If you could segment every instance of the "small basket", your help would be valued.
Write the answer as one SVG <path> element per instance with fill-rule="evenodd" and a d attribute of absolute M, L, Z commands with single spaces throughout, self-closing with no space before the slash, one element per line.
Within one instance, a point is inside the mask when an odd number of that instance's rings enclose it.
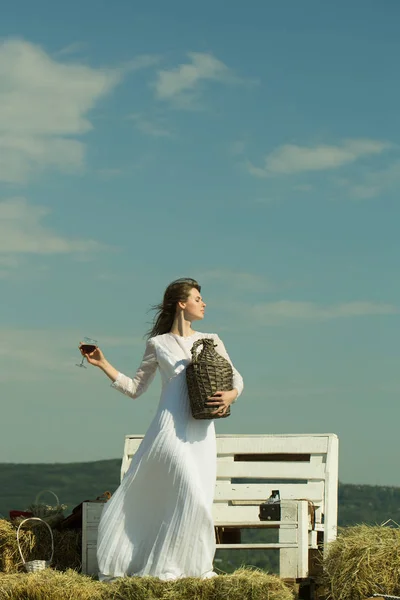
<path fill-rule="evenodd" d="M 186 378 L 192 415 L 196 419 L 207 419 L 224 418 L 230 416 L 230 406 L 223 415 L 212 412 L 217 409 L 212 406 L 206 406 L 208 399 L 218 391 L 230 391 L 233 387 L 233 372 L 231 364 L 223 357 L 215 351 L 216 344 L 212 338 L 202 338 L 194 343 L 191 350 L 192 356 L 192 363 L 189 364 L 186 370 Z M 200 353 L 197 352 L 198 347 L 202 345 L 203 347 Z"/>
<path fill-rule="evenodd" d="M 57 495 L 50 490 L 43 490 L 37 494 L 36 498 L 34 503 L 28 507 L 28 511 L 32 512 L 34 517 L 38 517 L 53 527 L 63 520 L 64 516 L 63 512 L 66 508 L 66 505 L 60 505 L 59 499 Z M 54 506 L 47 505 L 43 503 L 39 503 L 39 498 L 45 493 L 50 493 L 55 497 L 56 501 L 56 505 Z"/>
<path fill-rule="evenodd" d="M 31 517 L 24 520 L 19 524 L 17 531 L 17 543 L 19 551 L 25 570 L 29 573 L 41 571 L 50 566 L 52 562 L 54 553 L 54 543 L 53 534 L 50 526 L 44 521 L 38 517 Z M 19 541 L 19 532 L 22 525 L 28 521 L 39 521 L 43 523 L 49 530 L 51 537 L 51 541 L 52 549 L 51 556 L 49 560 L 38 560 L 26 561 L 24 559 Z"/>

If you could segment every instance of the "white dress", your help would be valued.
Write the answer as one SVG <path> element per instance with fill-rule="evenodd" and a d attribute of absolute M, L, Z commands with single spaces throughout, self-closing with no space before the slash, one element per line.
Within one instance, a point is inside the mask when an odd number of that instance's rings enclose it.
<path fill-rule="evenodd" d="M 141 576 L 150 575 L 165 580 L 191 576 L 206 578 L 214 576 L 213 561 L 215 550 L 215 539 L 212 510 L 216 476 L 216 445 L 214 420 L 195 420 L 191 414 L 187 390 L 185 368 L 191 361 L 191 347 L 196 340 L 203 337 L 213 338 L 218 352 L 231 362 L 218 335 L 197 332 L 191 336 L 185 337 L 170 333 L 153 337 L 148 340 L 142 362 L 133 379 L 119 373 L 112 387 L 135 399 L 146 390 L 159 367 L 162 379 L 162 392 L 157 412 L 130 465 L 119 487 L 104 507 L 98 530 L 97 555 L 100 581 L 122 576 Z M 240 394 L 243 388 L 243 379 L 234 367 L 234 386 Z"/>

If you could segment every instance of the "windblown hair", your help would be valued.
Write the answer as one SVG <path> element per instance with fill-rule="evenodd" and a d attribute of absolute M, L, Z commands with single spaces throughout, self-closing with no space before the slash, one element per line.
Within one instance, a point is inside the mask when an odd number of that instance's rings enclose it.
<path fill-rule="evenodd" d="M 151 308 L 156 311 L 151 329 L 147 333 L 147 339 L 155 336 L 167 333 L 171 330 L 176 314 L 176 307 L 178 302 L 185 302 L 188 298 L 192 289 L 194 288 L 201 292 L 201 287 L 196 280 L 189 278 L 180 278 L 170 283 L 164 293 L 163 302 Z"/>

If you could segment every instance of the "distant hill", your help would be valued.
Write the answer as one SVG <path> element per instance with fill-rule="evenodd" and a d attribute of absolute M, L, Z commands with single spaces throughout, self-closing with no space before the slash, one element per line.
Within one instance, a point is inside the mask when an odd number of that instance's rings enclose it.
<path fill-rule="evenodd" d="M 119 484 L 121 459 L 113 459 L 84 463 L 24 464 L 0 463 L 0 514 L 7 517 L 11 509 L 24 509 L 35 500 L 36 495 L 42 490 L 51 490 L 57 494 L 61 503 L 69 505 L 66 514 L 72 511 L 72 508 L 84 500 L 94 499 L 106 490 L 113 493 Z M 400 524 L 400 488 L 363 485 L 339 484 L 339 526 L 346 526 L 361 523 L 374 524 L 383 522 L 390 518 Z M 40 500 L 53 505 L 54 498 L 46 494 Z"/>
<path fill-rule="evenodd" d="M 107 490 L 113 493 L 119 484 L 121 459 L 113 459 L 84 463 L 25 464 L 0 463 L 0 514 L 7 517 L 11 509 L 22 510 L 34 502 L 37 494 L 43 490 L 51 490 L 59 497 L 60 503 L 67 504 L 68 508 L 64 514 L 69 514 L 76 505 L 85 500 L 92 500 Z M 53 505 L 56 499 L 50 494 L 43 494 L 39 501 Z"/>

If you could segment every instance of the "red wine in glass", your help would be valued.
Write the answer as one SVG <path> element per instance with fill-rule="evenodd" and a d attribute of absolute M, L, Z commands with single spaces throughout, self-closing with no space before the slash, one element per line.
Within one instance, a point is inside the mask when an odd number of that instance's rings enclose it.
<path fill-rule="evenodd" d="M 96 345 L 88 344 L 81 344 L 80 347 L 84 354 L 89 354 L 93 352 L 97 347 Z"/>
<path fill-rule="evenodd" d="M 98 341 L 90 338 L 84 337 L 84 342 L 80 344 L 79 348 L 86 354 L 89 354 L 95 350 L 98 346 Z M 81 363 L 75 365 L 82 368 L 87 368 L 84 364 L 85 358 L 85 356 L 83 356 L 81 362 Z"/>

